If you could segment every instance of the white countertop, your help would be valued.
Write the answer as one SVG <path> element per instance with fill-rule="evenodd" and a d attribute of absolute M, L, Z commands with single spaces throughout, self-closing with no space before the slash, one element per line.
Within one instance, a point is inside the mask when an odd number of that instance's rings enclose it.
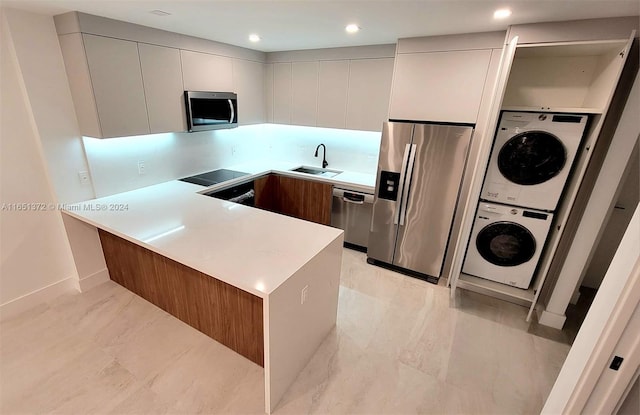
<path fill-rule="evenodd" d="M 345 172 L 329 179 L 287 171 L 300 165 L 289 163 L 270 163 L 266 165 L 251 163 L 225 167 L 246 172 L 251 175 L 206 188 L 201 186 L 179 181 L 173 181 L 67 206 L 66 213 L 81 220 L 260 297 L 265 298 L 327 245 L 343 234 L 341 230 L 290 217 L 205 196 L 200 193 L 269 173 L 285 174 L 306 179 L 315 179 L 358 190 L 373 192 L 372 175 Z"/>

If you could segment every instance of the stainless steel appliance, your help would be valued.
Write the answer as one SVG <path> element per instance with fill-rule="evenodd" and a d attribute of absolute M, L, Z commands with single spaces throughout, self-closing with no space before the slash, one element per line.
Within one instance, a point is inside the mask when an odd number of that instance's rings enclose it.
<path fill-rule="evenodd" d="M 197 175 L 183 178 L 179 179 L 179 180 L 190 183 L 204 186 L 209 187 L 219 183 L 249 175 L 248 173 L 225 169 L 219 169 L 217 170 L 211 171 Z"/>
<path fill-rule="evenodd" d="M 185 91 L 184 94 L 188 132 L 193 132 L 237 127 L 238 123 L 238 111 L 237 94 L 228 92 Z"/>
<path fill-rule="evenodd" d="M 331 222 L 331 226 L 339 228 L 344 230 L 344 238 L 345 246 L 359 250 L 366 251 L 369 234 L 369 228 L 371 221 L 374 196 L 371 194 L 340 188 L 333 188 L 333 196 Z"/>
<path fill-rule="evenodd" d="M 250 181 L 237 184 L 220 189 L 209 193 L 205 193 L 205 196 L 207 196 L 249 206 L 254 207 L 255 201 L 254 180 L 250 180 Z"/>
<path fill-rule="evenodd" d="M 379 159 L 373 213 L 368 242 L 368 263 L 386 264 L 396 267 L 432 282 L 436 282 L 440 275 L 447 246 L 473 129 L 467 125 L 419 124 L 399 122 L 384 122 Z"/>

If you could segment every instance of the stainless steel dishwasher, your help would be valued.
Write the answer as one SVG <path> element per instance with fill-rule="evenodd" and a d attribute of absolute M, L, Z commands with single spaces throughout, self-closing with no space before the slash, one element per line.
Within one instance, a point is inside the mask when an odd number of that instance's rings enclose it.
<path fill-rule="evenodd" d="M 371 221 L 374 196 L 370 194 L 352 190 L 333 187 L 333 194 L 331 226 L 339 228 L 344 230 L 344 238 L 345 246 L 365 251 L 368 244 L 369 229 Z"/>

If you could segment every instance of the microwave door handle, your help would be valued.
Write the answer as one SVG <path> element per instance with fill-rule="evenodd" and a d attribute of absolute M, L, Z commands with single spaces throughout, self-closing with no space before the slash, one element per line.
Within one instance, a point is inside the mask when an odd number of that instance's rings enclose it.
<path fill-rule="evenodd" d="M 233 123 L 233 121 L 235 117 L 235 113 L 233 103 L 231 99 L 228 99 L 228 101 L 230 108 L 230 118 L 229 123 Z"/>

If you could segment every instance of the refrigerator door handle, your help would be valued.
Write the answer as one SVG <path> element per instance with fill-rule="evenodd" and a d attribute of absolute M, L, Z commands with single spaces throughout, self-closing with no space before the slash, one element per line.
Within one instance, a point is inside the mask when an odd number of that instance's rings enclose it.
<path fill-rule="evenodd" d="M 401 200 L 402 200 L 400 216 L 400 226 L 404 226 L 406 216 L 410 186 L 412 178 L 415 161 L 417 144 L 412 144 L 410 150 L 410 154 L 407 166 L 406 178 Z"/>
<path fill-rule="evenodd" d="M 399 222 L 401 217 L 402 197 L 404 190 L 404 184 L 406 176 L 408 160 L 411 152 L 411 144 L 406 144 L 402 161 L 401 173 L 400 174 L 398 189 L 398 196 L 396 200 L 396 206 L 394 216 L 394 225 L 397 225 Z"/>

